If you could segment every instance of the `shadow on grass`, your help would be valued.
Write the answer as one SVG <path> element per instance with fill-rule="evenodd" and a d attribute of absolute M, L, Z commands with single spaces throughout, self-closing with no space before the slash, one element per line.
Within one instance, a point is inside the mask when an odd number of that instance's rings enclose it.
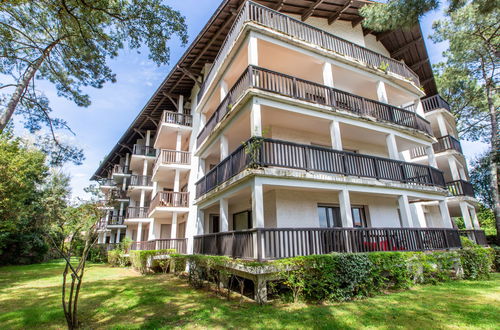
<path fill-rule="evenodd" d="M 80 319 L 86 328 L 149 329 L 184 327 L 274 328 L 280 327 L 305 328 L 334 328 L 351 329 L 363 327 L 392 327 L 415 328 L 474 327 L 495 328 L 498 320 L 500 292 L 499 288 L 500 274 L 496 274 L 492 280 L 477 282 L 466 281 L 445 283 L 435 286 L 429 286 L 353 302 L 329 304 L 285 304 L 277 303 L 261 306 L 251 302 L 238 303 L 239 299 L 235 294 L 230 302 L 208 290 L 194 290 L 184 281 L 170 275 L 141 276 L 128 270 L 91 265 L 84 281 L 80 303 Z M 60 288 L 56 282 L 53 286 L 44 288 L 20 287 L 15 293 L 7 296 L 0 292 L 0 328 L 61 328 L 65 325 L 60 303 Z M 59 269 L 50 271 L 50 267 L 45 269 L 49 277 L 59 274 Z M 35 282 L 39 274 L 31 274 L 31 280 Z M 29 283 L 29 275 L 22 280 Z"/>

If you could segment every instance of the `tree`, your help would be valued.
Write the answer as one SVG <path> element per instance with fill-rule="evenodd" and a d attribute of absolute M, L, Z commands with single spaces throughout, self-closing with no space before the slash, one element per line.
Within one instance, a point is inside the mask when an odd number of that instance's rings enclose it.
<path fill-rule="evenodd" d="M 434 33 L 431 38 L 436 42 L 449 41 L 449 49 L 443 54 L 446 60 L 445 65 L 452 70 L 465 73 L 465 77 L 478 83 L 482 92 L 482 103 L 486 106 L 477 105 L 476 113 L 487 113 L 489 137 L 487 140 L 490 145 L 491 151 L 488 157 L 490 164 L 490 188 L 494 204 L 493 209 L 495 215 L 498 239 L 500 236 L 499 170 L 500 154 L 499 127 L 500 99 L 498 95 L 498 87 L 499 77 L 497 68 L 500 64 L 498 51 L 500 47 L 500 19 L 500 6 L 487 13 L 482 12 L 480 5 L 472 3 L 464 6 L 452 12 L 443 20 L 434 23 Z"/>
<path fill-rule="evenodd" d="M 494 197 L 492 192 L 490 182 L 491 184 L 490 158 L 491 153 L 489 151 L 479 156 L 471 162 L 470 181 L 474 188 L 476 198 L 478 198 L 487 208 L 494 209 L 495 205 Z"/>
<path fill-rule="evenodd" d="M 41 79 L 54 83 L 59 96 L 65 97 L 73 101 L 79 106 L 86 107 L 90 105 L 89 96 L 84 93 L 82 88 L 89 86 L 100 89 L 105 82 L 116 81 L 115 75 L 106 63 L 107 59 L 117 57 L 120 50 L 126 47 L 139 50 L 145 47 L 149 52 L 149 58 L 159 65 L 169 62 L 170 53 L 166 43 L 176 35 L 184 45 L 187 41 L 185 19 L 180 13 L 165 5 L 159 0 L 44 0 L 31 1 L 17 0 L 0 2 L 0 73 L 11 77 L 10 83 L 0 83 L 0 89 L 9 92 L 1 96 L 4 108 L 0 115 L 0 132 L 3 131 L 15 112 L 24 117 L 24 126 L 32 132 L 38 131 L 44 126 L 48 127 L 56 147 L 64 153 L 68 153 L 70 159 L 77 163 L 81 162 L 83 155 L 70 145 L 62 143 L 55 134 L 57 129 L 70 129 L 64 120 L 50 117 L 51 111 L 48 100 L 37 88 L 37 84 Z"/>

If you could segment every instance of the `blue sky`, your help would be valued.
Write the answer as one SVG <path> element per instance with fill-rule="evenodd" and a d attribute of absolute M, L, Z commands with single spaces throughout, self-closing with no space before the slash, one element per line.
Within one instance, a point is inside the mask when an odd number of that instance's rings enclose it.
<path fill-rule="evenodd" d="M 100 162 L 112 148 L 125 131 L 167 74 L 187 48 L 181 46 L 177 39 L 170 43 L 171 55 L 170 65 L 159 67 L 148 59 L 145 52 L 139 54 L 135 51 L 124 50 L 119 57 L 109 62 L 111 67 L 117 76 L 117 82 L 113 84 L 108 83 L 101 89 L 87 89 L 86 92 L 91 96 L 92 104 L 87 108 L 80 108 L 71 102 L 63 98 L 57 97 L 55 90 L 50 84 L 46 83 L 38 85 L 50 99 L 55 116 L 64 118 L 75 133 L 75 137 L 68 137 L 84 150 L 86 159 L 81 166 L 67 165 L 62 170 L 72 176 L 73 197 L 84 197 L 83 188 L 91 184 L 89 180 Z M 190 42 L 194 39 L 220 3 L 220 0 L 192 0 L 174 1 L 166 1 L 186 17 Z M 428 37 L 432 30 L 432 22 L 442 16 L 439 10 L 426 15 L 422 20 L 421 24 L 431 62 L 436 63 L 442 59 L 441 55 L 446 46 L 445 44 L 435 45 Z M 463 141 L 462 145 L 466 156 L 470 158 L 485 149 L 485 144 Z"/>

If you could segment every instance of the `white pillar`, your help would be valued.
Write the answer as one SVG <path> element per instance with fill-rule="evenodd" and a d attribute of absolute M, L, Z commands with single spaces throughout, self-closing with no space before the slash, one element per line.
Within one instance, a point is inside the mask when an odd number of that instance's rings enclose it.
<path fill-rule="evenodd" d="M 460 180 L 460 176 L 456 162 L 456 161 L 455 157 L 451 156 L 453 157 L 448 157 L 448 163 L 449 165 L 452 178 L 453 181 Z"/>
<path fill-rule="evenodd" d="M 113 235 L 112 229 L 110 232 L 110 242 L 111 244 L 115 243 L 115 237 L 117 236 Z"/>
<path fill-rule="evenodd" d="M 145 146 L 150 146 L 151 132 L 150 130 L 147 130 L 146 133 Z"/>
<path fill-rule="evenodd" d="M 184 97 L 183 95 L 179 95 L 178 102 L 178 112 L 182 114 L 184 114 Z"/>
<path fill-rule="evenodd" d="M 182 134 L 179 130 L 177 133 L 176 140 L 176 149 L 174 150 L 179 151 L 183 150 L 182 149 L 181 146 L 182 148 Z"/>
<path fill-rule="evenodd" d="M 252 187 L 252 218 L 253 228 L 263 228 L 265 225 L 264 221 L 263 200 L 263 186 L 258 180 L 254 180 Z"/>
<path fill-rule="evenodd" d="M 179 169 L 175 169 L 174 184 L 173 191 L 175 192 L 179 192 L 180 190 L 180 171 Z"/>
<path fill-rule="evenodd" d="M 459 204 L 462 215 L 466 229 L 473 229 L 473 226 L 472 221 L 470 215 L 468 206 L 466 202 L 460 202 Z"/>
<path fill-rule="evenodd" d="M 471 207 L 469 208 L 471 216 L 474 229 L 481 229 L 478 219 L 476 211 L 474 207 Z"/>
<path fill-rule="evenodd" d="M 467 175 L 465 171 L 464 167 L 459 164 L 458 167 L 459 174 L 462 180 L 468 181 Z"/>
<path fill-rule="evenodd" d="M 115 241 L 116 243 L 120 243 L 121 232 L 121 228 L 117 228 L 116 238 Z"/>
<path fill-rule="evenodd" d="M 229 154 L 229 151 L 228 140 L 226 136 L 222 134 L 220 137 L 220 159 L 221 161 L 225 159 Z"/>
<path fill-rule="evenodd" d="M 330 124 L 330 135 L 332 148 L 337 150 L 341 150 L 343 149 L 342 144 L 341 134 L 339 125 L 339 121 L 333 120 Z"/>
<path fill-rule="evenodd" d="M 334 87 L 334 85 L 332 69 L 331 63 L 327 62 L 326 61 L 323 65 L 323 84 L 329 87 Z"/>
<path fill-rule="evenodd" d="M 403 227 L 404 228 L 412 228 L 414 227 L 413 222 L 408 196 L 406 195 L 400 195 L 398 198 L 399 209 L 400 211 Z"/>
<path fill-rule="evenodd" d="M 228 201 L 228 200 L 224 198 L 220 199 L 220 230 L 221 232 L 225 232 L 229 230 L 228 227 L 229 220 Z"/>
<path fill-rule="evenodd" d="M 205 233 L 205 225 L 204 214 L 203 210 L 199 209 L 197 211 L 197 229 L 196 231 L 197 235 L 201 235 Z"/>
<path fill-rule="evenodd" d="M 435 156 L 433 147 L 431 146 L 427 146 L 426 148 L 426 152 L 428 157 L 428 161 L 430 166 L 437 168 L 437 164 Z"/>
<path fill-rule="evenodd" d="M 382 81 L 378 81 L 376 86 L 377 92 L 378 101 L 379 101 L 383 103 L 388 103 L 387 91 L 386 90 L 385 83 Z"/>
<path fill-rule="evenodd" d="M 441 214 L 442 220 L 443 223 L 445 228 L 453 228 L 453 227 L 447 204 L 445 200 L 441 200 L 443 201 L 439 201 L 439 209 Z"/>
<path fill-rule="evenodd" d="M 228 92 L 228 86 L 226 81 L 222 80 L 221 79 L 220 86 L 220 101 L 222 102 L 226 96 Z"/>
<path fill-rule="evenodd" d="M 425 114 L 422 103 L 420 98 L 419 98 L 414 101 L 415 112 L 422 117 L 425 117 Z"/>
<path fill-rule="evenodd" d="M 147 159 L 144 159 L 143 164 L 143 176 L 147 176 L 148 170 L 148 163 Z"/>
<path fill-rule="evenodd" d="M 124 202 L 120 202 L 119 212 L 118 214 L 119 216 L 123 216 L 124 214 Z M 109 217 L 108 218 L 109 220 Z"/>
<path fill-rule="evenodd" d="M 172 216 L 171 233 L 170 238 L 174 239 L 177 238 L 177 225 L 178 227 L 177 220 L 177 216 L 178 218 L 177 212 L 174 212 Z"/>
<path fill-rule="evenodd" d="M 151 199 L 155 199 L 154 198 L 156 195 L 158 188 L 158 184 L 155 180 L 153 183 L 153 188 L 152 192 Z"/>
<path fill-rule="evenodd" d="M 103 232 L 99 232 L 101 233 L 98 233 L 98 244 L 102 244 L 106 241 L 103 240 Z"/>
<path fill-rule="evenodd" d="M 353 223 L 351 207 L 349 191 L 346 189 L 342 189 L 344 190 L 340 190 L 338 194 L 340 210 L 341 219 L 342 223 L 342 227 L 348 228 L 352 228 L 353 227 Z"/>
<path fill-rule="evenodd" d="M 441 138 L 447 135 L 449 135 L 445 121 L 445 120 L 442 114 L 438 114 L 437 119 L 438 126 Z"/>
<path fill-rule="evenodd" d="M 198 163 L 199 168 L 198 171 L 198 179 L 202 178 L 205 175 L 206 171 L 206 163 L 205 159 L 204 159 L 200 157 Z"/>
<path fill-rule="evenodd" d="M 423 228 L 427 227 L 424 210 L 423 209 L 423 205 L 420 203 L 413 203 L 409 205 L 412 210 L 412 218 L 414 227 L 417 227 L 416 225 L 421 228 Z"/>
<path fill-rule="evenodd" d="M 249 37 L 248 48 L 248 64 L 251 65 L 257 66 L 259 65 L 258 56 L 258 39 L 251 33 Z"/>
<path fill-rule="evenodd" d="M 142 222 L 139 222 L 138 225 L 137 230 L 137 234 L 136 241 L 141 241 L 142 239 Z"/>
<path fill-rule="evenodd" d="M 146 206 L 145 205 L 145 190 L 143 189 L 141 189 L 140 198 L 139 206 L 142 207 Z"/>
<path fill-rule="evenodd" d="M 156 238 L 155 235 L 154 226 L 155 228 L 155 220 L 154 218 L 150 221 L 149 225 L 148 236 L 148 240 L 154 240 Z"/>
<path fill-rule="evenodd" d="M 251 123 L 251 136 L 255 136 L 260 137 L 262 136 L 262 132 L 261 113 L 261 108 L 260 104 L 256 103 L 255 99 L 254 98 L 251 108 L 250 125 Z"/>
<path fill-rule="evenodd" d="M 389 155 L 389 158 L 396 160 L 400 160 L 396 142 L 395 135 L 391 133 L 386 136 L 386 142 Z"/>

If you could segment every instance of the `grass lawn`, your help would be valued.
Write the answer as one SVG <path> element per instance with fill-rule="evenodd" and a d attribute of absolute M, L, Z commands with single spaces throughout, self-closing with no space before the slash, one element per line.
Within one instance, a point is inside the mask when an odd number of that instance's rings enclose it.
<path fill-rule="evenodd" d="M 353 302 L 318 305 L 274 303 L 263 307 L 247 301 L 240 304 L 235 294 L 230 302 L 212 292 L 193 290 L 184 281 L 170 275 L 158 275 L 142 276 L 130 269 L 111 268 L 105 265 L 91 264 L 86 272 L 80 300 L 80 318 L 85 328 L 150 329 L 178 327 L 197 328 L 213 327 L 250 328 L 358 328 L 362 327 L 375 328 L 500 328 L 500 273 L 493 274 L 490 280 L 477 282 L 469 281 L 451 282 L 434 286 L 423 286 L 411 290 Z M 55 261 L 39 265 L 4 267 L 0 268 L 0 329 L 32 328 L 57 329 L 66 327 L 60 304 L 60 289 L 62 262 Z"/>

